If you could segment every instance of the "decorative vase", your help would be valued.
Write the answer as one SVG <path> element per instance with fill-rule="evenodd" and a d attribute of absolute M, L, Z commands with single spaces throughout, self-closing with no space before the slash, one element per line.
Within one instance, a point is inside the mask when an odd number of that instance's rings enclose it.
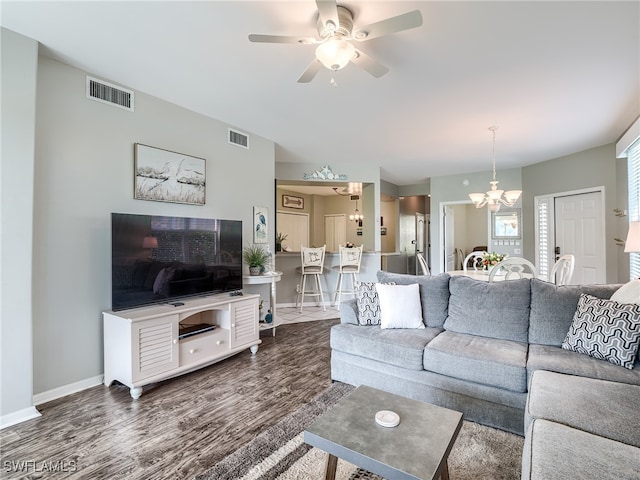
<path fill-rule="evenodd" d="M 282 250 L 282 244 L 280 243 L 276 243 L 276 252 L 281 252 Z"/>
<path fill-rule="evenodd" d="M 249 268 L 249 272 L 251 276 L 256 276 L 260 275 L 262 267 L 258 266 L 250 266 Z"/>

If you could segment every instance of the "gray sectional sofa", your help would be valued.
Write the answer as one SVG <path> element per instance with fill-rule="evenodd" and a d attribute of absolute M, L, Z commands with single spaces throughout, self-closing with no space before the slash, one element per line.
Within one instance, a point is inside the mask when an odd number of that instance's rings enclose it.
<path fill-rule="evenodd" d="M 586 355 L 562 349 L 561 345 L 571 326 L 581 292 L 608 300 L 621 285 L 558 286 L 535 279 L 488 283 L 461 276 L 438 275 L 429 277 L 378 272 L 378 282 L 402 285 L 419 283 L 424 329 L 381 329 L 379 325 L 360 325 L 356 299 L 344 301 L 340 307 L 341 323 L 331 329 L 331 379 L 355 385 L 363 384 L 463 412 L 466 419 L 522 435 L 527 432 L 522 478 L 581 478 L 581 475 L 550 476 L 548 471 L 540 472 L 531 466 L 544 461 L 545 453 L 552 455 L 554 449 L 538 449 L 538 436 L 547 447 L 547 437 L 558 434 L 551 427 L 562 427 L 565 439 L 575 433 L 595 436 L 631 448 L 628 454 L 635 459 L 636 476 L 612 475 L 585 478 L 640 478 L 640 377 L 640 361 L 635 357 L 635 368 L 629 369 Z M 610 416 L 606 408 L 615 410 L 618 397 L 613 397 L 608 405 L 606 401 L 611 384 L 630 389 L 628 401 L 636 408 L 626 407 L 620 417 Z M 574 400 L 574 396 L 587 396 L 600 388 L 604 391 L 589 411 L 581 411 L 584 420 L 572 422 L 570 412 L 581 408 L 580 400 Z M 636 425 L 635 432 L 627 436 L 612 436 L 599 426 L 608 422 Z M 591 417 L 605 418 L 592 431 L 584 430 L 583 425 Z M 549 416 L 559 401 L 563 407 L 557 416 Z M 566 380 L 576 378 L 582 382 L 579 387 Z M 567 400 L 560 402 L 561 392 L 566 392 Z M 583 445 L 589 439 L 580 439 L 575 445 Z M 588 458 L 589 449 L 581 449 Z M 527 405 L 528 398 L 536 401 Z"/>

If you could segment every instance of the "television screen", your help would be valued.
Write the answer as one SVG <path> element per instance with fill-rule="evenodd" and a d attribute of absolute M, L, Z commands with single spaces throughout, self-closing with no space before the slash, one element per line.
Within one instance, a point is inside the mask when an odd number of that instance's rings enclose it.
<path fill-rule="evenodd" d="M 235 220 L 208 219 L 112 213 L 112 311 L 158 303 L 170 302 L 181 298 L 240 290 L 242 286 L 242 222 Z"/>

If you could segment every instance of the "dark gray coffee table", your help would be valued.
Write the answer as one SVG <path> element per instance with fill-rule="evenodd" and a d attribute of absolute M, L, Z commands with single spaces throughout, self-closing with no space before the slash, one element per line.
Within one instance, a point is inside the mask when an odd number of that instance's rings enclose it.
<path fill-rule="evenodd" d="M 304 442 L 329 453 L 325 478 L 331 480 L 335 478 L 337 457 L 347 461 L 390 480 L 403 479 L 449 479 L 447 459 L 462 425 L 462 413 L 381 391 L 365 386 L 360 386 L 318 419 L 304 431 Z M 381 410 L 392 410 L 400 416 L 400 425 L 390 428 L 382 427 L 375 422 L 375 413 Z"/>

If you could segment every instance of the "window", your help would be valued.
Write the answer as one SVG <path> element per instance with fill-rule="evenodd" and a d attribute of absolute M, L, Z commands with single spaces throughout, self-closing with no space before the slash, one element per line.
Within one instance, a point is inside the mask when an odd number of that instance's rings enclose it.
<path fill-rule="evenodd" d="M 637 139 L 627 150 L 628 174 L 628 202 L 629 222 L 640 221 L 640 139 Z M 640 253 L 630 253 L 630 279 L 640 278 Z"/>

